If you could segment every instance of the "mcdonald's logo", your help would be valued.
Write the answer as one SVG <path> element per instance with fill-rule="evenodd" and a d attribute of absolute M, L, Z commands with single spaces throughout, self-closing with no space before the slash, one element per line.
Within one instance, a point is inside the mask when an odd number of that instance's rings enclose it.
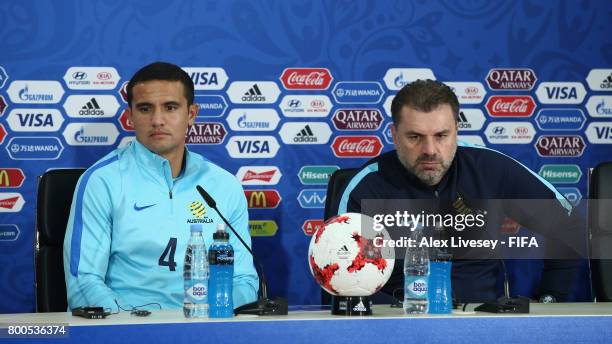
<path fill-rule="evenodd" d="M 25 176 L 22 170 L 18 168 L 0 168 L 0 188 L 17 188 L 22 186 L 25 179 Z"/>
<path fill-rule="evenodd" d="M 281 200 L 281 197 L 277 190 L 245 190 L 245 194 L 248 204 L 248 208 L 259 209 L 272 209 L 277 207 Z"/>

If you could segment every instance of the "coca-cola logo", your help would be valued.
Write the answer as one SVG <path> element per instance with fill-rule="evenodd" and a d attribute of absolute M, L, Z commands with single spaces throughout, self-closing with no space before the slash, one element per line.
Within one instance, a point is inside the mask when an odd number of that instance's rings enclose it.
<path fill-rule="evenodd" d="M 285 88 L 291 90 L 325 90 L 329 87 L 333 78 L 327 68 L 288 68 L 283 71 L 280 80 Z"/>
<path fill-rule="evenodd" d="M 505 69 L 498 68 L 490 70 L 487 76 L 486 81 L 490 88 L 494 90 L 531 90 L 536 82 L 537 78 L 533 70 L 521 68 L 513 69 Z"/>
<path fill-rule="evenodd" d="M 185 144 L 221 144 L 224 140 L 225 136 L 227 135 L 227 131 L 222 123 L 212 122 L 205 123 L 196 123 L 193 125 L 188 127 L 185 138 Z"/>
<path fill-rule="evenodd" d="M 379 129 L 383 121 L 383 117 L 378 109 L 339 109 L 334 114 L 332 120 L 335 127 L 339 130 L 375 130 Z"/>
<path fill-rule="evenodd" d="M 529 117 L 533 115 L 536 105 L 532 97 L 530 96 L 491 96 L 486 103 L 486 107 L 490 116 L 497 117 Z"/>
<path fill-rule="evenodd" d="M 344 158 L 347 157 L 374 157 L 379 155 L 383 146 L 379 137 L 371 135 L 372 136 L 339 136 L 335 138 L 332 144 L 332 149 L 336 157 Z"/>
<path fill-rule="evenodd" d="M 577 157 L 582 156 L 586 145 L 582 137 L 578 135 L 544 135 L 539 137 L 535 145 L 535 147 L 539 155 L 545 157 Z"/>

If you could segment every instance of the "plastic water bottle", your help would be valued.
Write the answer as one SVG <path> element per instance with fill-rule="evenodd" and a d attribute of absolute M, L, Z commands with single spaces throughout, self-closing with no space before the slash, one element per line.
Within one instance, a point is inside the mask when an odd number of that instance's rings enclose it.
<path fill-rule="evenodd" d="M 411 236 L 412 242 L 412 247 L 407 247 L 404 262 L 404 297 L 403 306 L 405 314 L 422 314 L 427 313 L 428 309 L 429 256 L 427 247 L 419 247 L 423 237 L 422 228 L 416 228 Z"/>
<path fill-rule="evenodd" d="M 185 253 L 184 266 L 184 305 L 183 310 L 186 318 L 199 318 L 208 316 L 208 287 L 209 269 L 205 243 L 202 234 L 202 224 L 193 224 L 190 226 L 191 236 Z"/>
<path fill-rule="evenodd" d="M 219 224 L 216 231 L 213 235 L 214 242 L 210 247 L 208 255 L 210 266 L 209 293 L 209 317 L 216 318 L 225 318 L 233 316 L 233 285 L 234 263 L 234 252 L 233 248 L 229 242 L 229 233 L 226 232 L 223 224 Z"/>
<path fill-rule="evenodd" d="M 429 314 L 448 314 L 452 313 L 452 297 L 451 274 L 452 263 L 450 254 L 445 253 L 439 250 L 435 249 L 432 252 L 430 263 L 429 290 Z"/>

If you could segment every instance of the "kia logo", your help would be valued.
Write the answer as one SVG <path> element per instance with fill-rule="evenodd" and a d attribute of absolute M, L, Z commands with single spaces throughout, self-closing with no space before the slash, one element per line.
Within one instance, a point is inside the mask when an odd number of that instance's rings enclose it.
<path fill-rule="evenodd" d="M 526 127 L 519 127 L 515 128 L 515 134 L 521 135 L 525 135 L 528 134 L 528 128 Z"/>
<path fill-rule="evenodd" d="M 465 88 L 465 93 L 469 95 L 474 95 L 478 94 L 479 89 L 476 87 L 469 87 Z"/>
<path fill-rule="evenodd" d="M 86 78 L 87 76 L 88 75 L 84 72 L 78 71 L 72 74 L 73 79 L 78 80 L 82 80 Z"/>
<path fill-rule="evenodd" d="M 112 78 L 112 74 L 109 72 L 100 72 L 97 74 L 97 78 L 100 80 L 108 80 Z"/>

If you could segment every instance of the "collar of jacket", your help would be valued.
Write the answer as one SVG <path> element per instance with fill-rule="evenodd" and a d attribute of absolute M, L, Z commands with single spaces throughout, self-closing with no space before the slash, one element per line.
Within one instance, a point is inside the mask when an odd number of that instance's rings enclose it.
<path fill-rule="evenodd" d="M 173 178 L 169 161 L 165 158 L 151 151 L 136 139 L 134 139 L 129 149 L 131 150 L 135 159 L 144 172 L 158 178 L 162 175 L 166 182 L 170 187 L 173 183 Z M 183 157 L 183 164 L 181 172 L 177 178 L 181 178 L 192 173 L 197 170 L 197 166 L 194 166 L 194 159 L 191 152 L 190 152 L 185 145 L 185 153 Z"/>

